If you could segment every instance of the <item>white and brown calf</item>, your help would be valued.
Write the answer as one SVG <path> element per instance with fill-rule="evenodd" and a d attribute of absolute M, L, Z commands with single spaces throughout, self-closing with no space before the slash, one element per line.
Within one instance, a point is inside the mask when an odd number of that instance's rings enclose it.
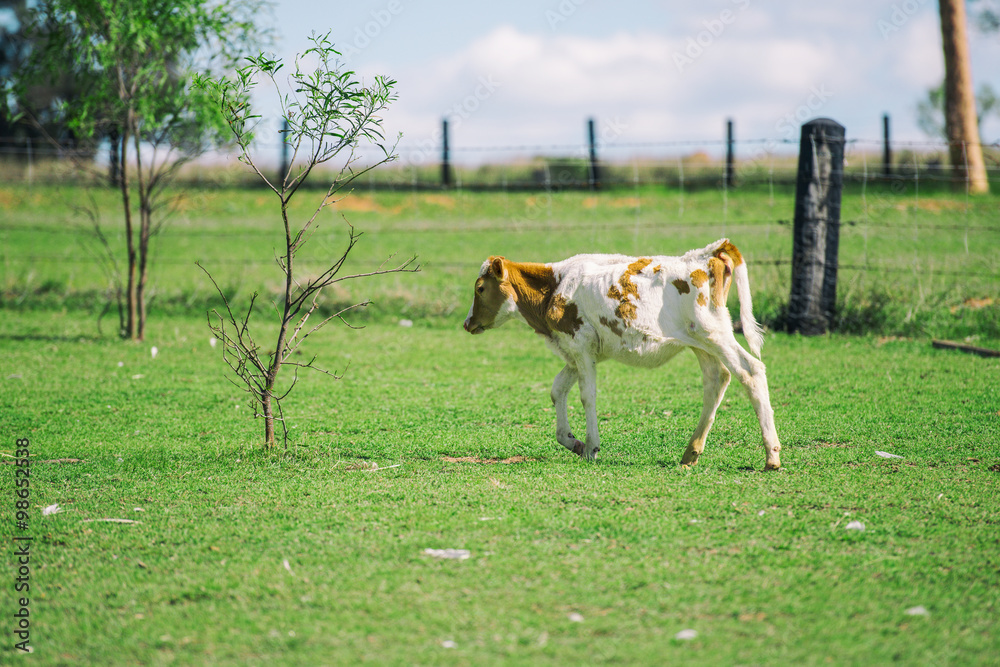
<path fill-rule="evenodd" d="M 765 446 L 767 470 L 780 468 L 780 446 L 773 419 L 764 365 L 759 359 L 763 335 L 753 316 L 747 269 L 740 252 L 725 238 L 704 248 L 688 252 L 680 257 L 651 256 L 638 258 L 618 255 L 580 255 L 555 263 L 518 263 L 492 256 L 483 265 L 475 284 L 475 297 L 463 327 L 474 335 L 519 317 L 546 339 L 548 346 L 567 363 L 555 379 L 551 395 L 557 414 L 557 442 L 585 459 L 593 459 L 600 447 L 596 403 L 596 364 L 609 358 L 635 367 L 658 367 L 687 347 L 697 356 L 703 373 L 704 401 L 700 420 L 682 459 L 682 465 L 695 465 L 704 448 L 705 441 L 732 374 L 745 386 L 758 418 Z M 571 434 L 567 411 L 567 394 L 574 383 L 578 383 L 586 416 L 586 439 L 582 443 Z M 740 301 L 740 320 L 752 355 L 737 342 L 726 302 L 733 281 Z"/>

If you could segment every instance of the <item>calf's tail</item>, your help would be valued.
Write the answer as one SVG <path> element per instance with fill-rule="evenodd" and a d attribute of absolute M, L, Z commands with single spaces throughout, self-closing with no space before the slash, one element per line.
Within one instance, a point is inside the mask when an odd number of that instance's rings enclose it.
<path fill-rule="evenodd" d="M 751 352 L 760 359 L 763 342 L 763 330 L 760 324 L 755 320 L 752 310 L 752 300 L 746 262 L 742 261 L 735 267 L 733 273 L 740 305 L 740 316 L 743 332 Z"/>

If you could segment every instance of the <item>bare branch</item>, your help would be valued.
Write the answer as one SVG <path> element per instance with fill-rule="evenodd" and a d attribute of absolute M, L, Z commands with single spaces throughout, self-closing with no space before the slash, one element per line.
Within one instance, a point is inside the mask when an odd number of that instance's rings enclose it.
<path fill-rule="evenodd" d="M 339 380 L 343 379 L 344 375 L 340 374 L 316 367 L 310 364 L 306 365 L 295 362 L 285 362 L 291 366 L 295 366 L 303 368 L 308 368 L 312 370 L 334 378 L 335 379 Z"/>
<path fill-rule="evenodd" d="M 349 306 L 326 318 L 303 335 L 301 339 L 296 342 L 295 339 L 304 324 L 307 317 L 313 312 L 314 308 L 309 311 L 303 319 L 301 324 L 289 340 L 289 344 L 286 348 L 289 354 L 295 352 L 304 341 L 313 333 L 324 327 L 328 323 L 334 319 L 338 319 L 351 329 L 356 330 L 360 330 L 364 328 L 351 325 L 343 316 L 348 311 L 358 308 L 366 307 L 371 303 L 369 299 L 366 301 Z"/>

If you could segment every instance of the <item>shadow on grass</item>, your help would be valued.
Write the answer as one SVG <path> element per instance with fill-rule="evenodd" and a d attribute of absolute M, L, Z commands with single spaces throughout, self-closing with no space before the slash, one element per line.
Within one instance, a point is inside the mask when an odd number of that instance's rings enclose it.
<path fill-rule="evenodd" d="M 98 342 L 112 339 L 115 340 L 123 340 L 116 336 L 111 337 L 96 335 L 77 335 L 73 336 L 65 335 L 33 334 L 0 334 L 0 341 L 21 342 L 40 342 L 63 343 L 92 342 Z"/>

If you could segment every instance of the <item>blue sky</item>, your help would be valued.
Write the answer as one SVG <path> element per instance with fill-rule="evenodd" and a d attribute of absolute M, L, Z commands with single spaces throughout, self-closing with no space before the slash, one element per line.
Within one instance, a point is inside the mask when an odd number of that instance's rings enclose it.
<path fill-rule="evenodd" d="M 400 154 L 415 161 L 435 156 L 441 117 L 450 117 L 456 158 L 463 161 L 525 156 L 539 151 L 465 152 L 471 147 L 572 145 L 583 142 L 586 118 L 595 117 L 607 156 L 625 157 L 638 152 L 676 154 L 696 150 L 695 146 L 637 148 L 636 144 L 720 140 L 727 117 L 734 120 L 738 140 L 797 140 L 801 120 L 824 115 L 845 124 L 849 138 L 880 140 L 882 113 L 891 114 L 895 140 L 926 141 L 916 124 L 915 103 L 944 77 L 937 9 L 934 0 L 765 2 L 761 0 L 719 0 L 704 3 L 582 0 L 510 0 L 484 3 L 414 0 L 360 0 L 349 3 L 322 3 L 305 0 L 277 0 L 274 10 L 278 55 L 289 61 L 306 47 L 309 33 L 330 31 L 350 67 L 363 75 L 386 74 L 398 80 L 399 100 L 385 113 L 385 127 L 403 133 Z M 970 28 L 974 82 L 1000 88 L 1000 34 L 985 35 Z M 1000 117 L 983 124 L 984 139 L 1000 140 Z"/>

